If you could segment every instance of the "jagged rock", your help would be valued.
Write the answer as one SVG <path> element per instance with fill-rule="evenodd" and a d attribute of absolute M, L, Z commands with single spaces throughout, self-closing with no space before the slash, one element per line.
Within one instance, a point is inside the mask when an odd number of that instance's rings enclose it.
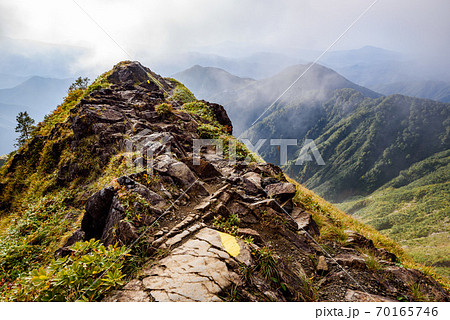
<path fill-rule="evenodd" d="M 216 214 L 221 216 L 224 217 L 229 217 L 231 214 L 227 207 L 223 204 L 221 203 L 217 205 L 214 211 L 215 211 Z"/>
<path fill-rule="evenodd" d="M 371 249 L 375 249 L 375 247 L 372 240 L 368 239 L 362 235 L 358 233 L 351 230 L 344 230 L 347 235 L 347 239 L 345 243 L 346 246 L 351 247 L 355 247 Z"/>
<path fill-rule="evenodd" d="M 343 253 L 345 254 L 339 254 L 338 256 L 334 257 L 334 259 L 339 265 L 343 267 L 346 266 L 352 268 L 363 270 L 367 269 L 367 267 L 366 263 L 364 259 L 356 255 L 348 253 Z"/>
<path fill-rule="evenodd" d="M 58 248 L 55 252 L 55 258 L 57 259 L 68 255 L 72 253 L 72 251 L 69 247 L 75 243 L 79 241 L 83 241 L 85 238 L 85 233 L 82 229 L 77 229 L 68 239 L 64 245 L 60 248 Z"/>
<path fill-rule="evenodd" d="M 254 194 L 258 194 L 262 190 L 261 183 L 262 179 L 260 175 L 254 172 L 248 172 L 242 176 L 243 180 L 244 187 L 249 191 Z"/>
<path fill-rule="evenodd" d="M 226 178 L 226 181 L 231 184 L 233 185 L 237 185 L 242 182 L 242 177 L 239 176 L 234 174 L 232 174 Z"/>
<path fill-rule="evenodd" d="M 194 210 L 196 210 L 202 212 L 208 210 L 211 206 L 211 200 L 209 199 L 203 201 L 194 208 Z"/>
<path fill-rule="evenodd" d="M 208 191 L 199 183 L 196 183 L 197 179 L 187 165 L 170 157 L 170 156 L 165 154 L 155 158 L 155 170 L 168 175 L 175 180 L 181 184 L 183 188 L 189 192 L 195 192 L 202 196 L 209 195 Z"/>
<path fill-rule="evenodd" d="M 165 152 L 172 151 L 172 144 L 174 137 L 170 133 L 164 132 L 160 133 L 156 133 L 145 136 L 144 140 L 139 143 L 142 145 L 142 152 L 148 156 L 155 157 L 160 155 Z"/>
<path fill-rule="evenodd" d="M 345 301 L 350 302 L 398 302 L 397 300 L 389 299 L 389 298 L 378 295 L 370 294 L 369 293 L 356 290 L 352 290 L 350 289 L 346 291 L 345 296 Z"/>
<path fill-rule="evenodd" d="M 285 214 L 291 215 L 294 208 L 294 204 L 292 200 L 293 199 L 288 199 L 288 200 L 281 204 L 282 212 L 287 213 Z"/>
<path fill-rule="evenodd" d="M 329 270 L 326 260 L 324 256 L 319 256 L 317 265 L 316 269 L 317 273 L 321 275 L 325 275 Z"/>
<path fill-rule="evenodd" d="M 265 188 L 269 185 L 273 184 L 280 183 L 280 180 L 277 179 L 273 177 L 265 177 L 267 178 L 263 178 L 261 184 L 262 187 Z"/>
<path fill-rule="evenodd" d="M 125 186 L 129 190 L 135 193 L 141 195 L 145 199 L 153 206 L 158 209 L 163 209 L 166 205 L 166 201 L 158 194 L 139 183 L 126 176 L 121 177 L 117 178 L 117 182 L 121 185 Z M 156 214 L 161 213 L 157 211 Z"/>
<path fill-rule="evenodd" d="M 281 211 L 280 205 L 278 204 L 276 200 L 272 199 L 265 199 L 251 204 L 250 206 L 253 210 L 257 210 L 260 209 L 264 210 L 264 208 L 270 208 L 276 211 Z"/>
<path fill-rule="evenodd" d="M 100 190 L 92 195 L 87 201 L 85 206 L 86 210 L 81 224 L 81 228 L 85 233 L 85 238 L 88 239 L 94 238 L 98 239 L 102 236 L 106 221 L 112 202 L 115 192 L 114 188 L 109 187 Z"/>
<path fill-rule="evenodd" d="M 377 254 L 383 259 L 389 261 L 393 263 L 397 262 L 398 260 L 397 256 L 395 254 L 388 251 L 383 248 L 379 248 L 381 249 L 377 249 Z"/>
<path fill-rule="evenodd" d="M 205 224 L 201 223 L 197 223 L 199 224 L 195 224 L 172 237 L 167 240 L 163 245 L 162 247 L 165 248 L 174 246 L 178 244 L 187 237 L 193 233 L 199 230 L 204 227 L 205 227 Z"/>
<path fill-rule="evenodd" d="M 233 128 L 231 120 L 230 120 L 224 107 L 218 104 L 209 102 L 203 100 L 199 100 L 209 106 L 213 112 L 215 117 L 219 123 L 227 128 L 228 133 L 232 135 L 232 128 Z"/>
<path fill-rule="evenodd" d="M 124 212 L 125 211 L 120 202 L 119 198 L 114 197 L 110 209 L 106 218 L 105 217 L 105 222 L 101 237 L 97 238 L 103 242 L 108 245 L 114 242 L 119 240 L 117 229 L 120 221 L 122 220 Z"/>
<path fill-rule="evenodd" d="M 174 227 L 171 229 L 167 235 L 169 237 L 176 234 L 182 232 L 185 227 L 189 226 L 192 222 L 196 221 L 199 217 L 199 215 L 195 214 L 189 214 L 189 215 Z"/>
<path fill-rule="evenodd" d="M 291 215 L 293 219 L 294 219 L 298 226 L 298 230 L 300 230 L 306 232 L 313 237 L 319 236 L 320 234 L 319 228 L 315 221 L 313 220 L 312 215 L 312 214 L 303 210 L 299 208 L 294 208 L 292 213 Z"/>
<path fill-rule="evenodd" d="M 118 238 L 121 242 L 126 244 L 131 243 L 135 240 L 139 238 L 136 227 L 128 221 L 120 221 L 118 225 Z"/>
<path fill-rule="evenodd" d="M 247 204 L 237 201 L 231 203 L 228 207 L 230 212 L 236 213 L 239 216 L 242 223 L 251 224 L 255 224 L 259 222 L 259 220 L 255 214 L 254 214 L 252 209 Z"/>
<path fill-rule="evenodd" d="M 211 197 L 213 199 L 217 199 L 228 189 L 229 189 L 230 186 L 227 184 L 225 184 L 225 185 L 221 187 L 212 194 Z"/>
<path fill-rule="evenodd" d="M 209 162 L 202 159 L 200 159 L 200 163 L 198 165 L 194 164 L 191 158 L 185 158 L 184 157 L 183 162 L 202 179 L 209 179 L 222 176 L 222 174 Z"/>
<path fill-rule="evenodd" d="M 296 191 L 296 187 L 292 184 L 287 182 L 283 182 L 279 183 L 271 184 L 267 186 L 266 186 L 265 190 L 267 193 L 269 197 L 276 198 L 283 202 L 295 196 Z"/>
<path fill-rule="evenodd" d="M 256 231 L 252 229 L 248 228 L 238 228 L 237 233 L 239 235 L 245 237 L 252 237 L 256 242 L 261 243 L 263 242 L 261 237 L 260 234 Z"/>

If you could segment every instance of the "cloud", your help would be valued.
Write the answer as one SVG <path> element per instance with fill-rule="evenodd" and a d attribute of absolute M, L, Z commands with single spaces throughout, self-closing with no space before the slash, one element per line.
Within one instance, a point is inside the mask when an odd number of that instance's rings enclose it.
<path fill-rule="evenodd" d="M 93 0 L 57 1 L 45 0 L 31 1 L 3 0 L 1 7 L 0 35 L 81 46 L 90 48 L 92 53 L 79 67 L 103 70 L 119 60 L 134 58 L 144 58 L 149 61 L 156 60 L 181 52 L 193 51 L 227 42 L 231 42 L 256 51 L 261 49 L 280 52 L 295 53 L 298 48 L 303 48 L 323 50 L 338 37 L 373 0 L 283 0 L 279 1 L 257 0 L 169 0 L 147 1 L 142 0 L 120 1 Z M 423 56 L 448 56 L 450 49 L 448 34 L 450 30 L 450 20 L 446 18 L 450 8 L 449 0 L 399 0 L 395 1 L 381 0 L 336 44 L 336 49 L 358 48 L 369 44 L 393 50 L 419 53 Z M 81 10 L 76 3 L 86 11 Z"/>

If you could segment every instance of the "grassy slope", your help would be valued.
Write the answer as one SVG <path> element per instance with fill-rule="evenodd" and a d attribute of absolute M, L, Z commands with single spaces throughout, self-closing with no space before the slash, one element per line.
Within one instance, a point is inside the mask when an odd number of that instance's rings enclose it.
<path fill-rule="evenodd" d="M 381 232 L 399 242 L 416 261 L 426 265 L 434 265 L 437 272 L 445 276 L 450 277 L 449 259 L 450 245 L 449 241 L 450 221 L 448 204 L 450 197 L 450 150 L 436 154 L 412 166 L 408 170 L 402 171 L 399 176 L 368 196 L 356 198 L 337 205 L 339 208 L 356 216 L 366 223 L 373 226 Z"/>
<path fill-rule="evenodd" d="M 446 150 L 450 144 L 450 120 L 449 105 L 433 101 L 396 95 L 375 99 L 366 99 L 359 103 L 355 110 L 343 115 L 338 112 L 345 104 L 352 101 L 353 97 L 350 90 L 336 91 L 334 99 L 325 105 L 328 115 L 327 121 L 317 124 L 316 128 L 307 133 L 307 138 L 313 138 L 326 164 L 325 166 L 317 166 L 315 162 L 308 162 L 303 166 L 296 166 L 291 163 L 286 168 L 288 173 L 310 188 L 315 190 L 328 200 L 338 202 L 348 199 L 349 196 L 366 195 L 378 189 L 399 175 L 399 171 L 408 169 L 412 164 L 423 160 L 438 152 Z"/>

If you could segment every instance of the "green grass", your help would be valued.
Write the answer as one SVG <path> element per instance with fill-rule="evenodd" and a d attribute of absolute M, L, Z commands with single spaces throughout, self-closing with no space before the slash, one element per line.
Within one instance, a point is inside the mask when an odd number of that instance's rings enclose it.
<path fill-rule="evenodd" d="M 235 236 L 237 235 L 237 231 L 239 227 L 240 221 L 239 217 L 237 214 L 233 213 L 227 218 L 225 218 L 219 215 L 220 216 L 215 216 L 213 220 L 213 225 L 220 230 L 224 232 L 232 235 Z"/>
<path fill-rule="evenodd" d="M 183 104 L 197 101 L 197 100 L 190 90 L 186 88 L 183 84 L 176 80 L 172 78 L 167 78 L 166 80 L 170 81 L 171 83 L 175 85 L 175 87 L 173 91 L 171 97 L 170 95 L 169 100 L 177 102 L 181 104 Z"/>
<path fill-rule="evenodd" d="M 72 197 L 69 191 L 59 191 L 42 197 L 40 196 L 34 197 L 30 195 L 24 203 L 21 208 L 16 210 L 14 214 L 5 218 L 5 223 L 1 231 L 0 244 L 0 278 L 4 278 L 8 281 L 13 281 L 18 277 L 26 274 L 38 265 L 44 265 L 53 260 L 55 249 L 60 247 L 77 226 L 82 215 L 81 211 L 75 208 L 65 205 L 65 199 Z M 66 217 L 72 217 L 70 220 Z"/>
<path fill-rule="evenodd" d="M 450 260 L 449 256 L 450 248 L 449 244 L 450 240 L 450 235 L 447 231 L 442 233 L 433 233 L 426 237 L 400 241 L 400 243 L 408 254 L 412 256 L 415 261 L 426 266 L 432 266 L 435 272 L 450 279 Z"/>
<path fill-rule="evenodd" d="M 293 180 L 287 177 L 288 181 L 296 185 L 297 191 L 294 202 L 298 205 L 313 213 L 313 218 L 318 225 L 321 233 L 340 232 L 336 229 L 351 230 L 359 233 L 367 238 L 372 240 L 377 248 L 383 248 L 395 254 L 406 268 L 411 268 L 420 270 L 436 279 L 442 285 L 448 290 L 450 286 L 450 281 L 444 274 L 435 272 L 439 270 L 420 263 L 412 258 L 399 243 L 382 233 L 378 231 L 373 227 L 364 223 L 355 217 L 347 214 L 334 205 L 326 201 L 317 195 L 312 191 L 307 189 Z M 444 247 L 443 252 L 448 252 Z M 335 229 L 331 231 L 328 229 Z"/>
<path fill-rule="evenodd" d="M 366 197 L 361 197 L 336 205 L 341 209 L 350 213 L 364 222 L 374 227 L 384 234 L 399 242 L 409 254 L 418 262 L 427 266 L 437 265 L 436 272 L 443 276 L 449 276 L 448 257 L 450 253 L 450 245 L 448 240 L 450 229 L 450 221 L 448 203 L 450 196 L 450 176 L 449 151 L 416 164 L 406 171 L 400 173 L 400 175 L 378 190 Z M 420 177 L 421 169 L 423 173 Z"/>

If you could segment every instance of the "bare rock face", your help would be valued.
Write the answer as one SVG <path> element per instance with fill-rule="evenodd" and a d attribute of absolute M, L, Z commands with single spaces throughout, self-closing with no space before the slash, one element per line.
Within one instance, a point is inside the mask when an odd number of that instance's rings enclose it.
<path fill-rule="evenodd" d="M 352 268 L 364 270 L 368 268 L 364 259 L 354 254 L 348 254 L 341 254 L 337 256 L 334 258 L 337 263 L 341 266 L 344 266 Z"/>
<path fill-rule="evenodd" d="M 135 279 L 130 281 L 122 290 L 116 290 L 111 292 L 103 301 L 106 302 L 150 302 L 151 300 L 147 293 L 144 290 L 144 286 L 140 280 Z"/>
<path fill-rule="evenodd" d="M 152 300 L 169 302 L 182 301 L 222 301 L 217 295 L 232 285 L 241 285 L 242 282 L 237 272 L 238 262 L 251 266 L 252 262 L 250 251 L 242 241 L 235 237 L 207 228 L 203 228 L 198 233 L 185 243 L 173 250 L 169 256 L 160 260 L 157 264 L 144 268 L 141 275 L 143 288 L 148 295 L 146 298 L 141 296 L 140 284 L 131 295 L 129 290 L 116 291 L 103 301 L 111 301 L 118 300 L 125 301 L 148 300 L 150 296 Z M 133 283 L 139 283 L 136 279 Z"/>
<path fill-rule="evenodd" d="M 92 195 L 87 201 L 86 206 L 86 212 L 83 218 L 81 229 L 84 231 L 86 239 L 95 238 L 99 238 L 101 237 L 112 202 L 115 192 L 113 188 L 109 187 L 101 190 Z"/>
<path fill-rule="evenodd" d="M 277 183 L 268 185 L 265 189 L 269 197 L 273 197 L 279 199 L 283 202 L 295 196 L 296 191 L 296 187 L 292 184 L 287 182 L 282 182 L 284 183 Z"/>
<path fill-rule="evenodd" d="M 312 215 L 312 214 L 303 210 L 299 208 L 297 208 L 293 210 L 292 214 L 291 214 L 298 226 L 298 229 L 307 233 L 311 236 L 319 236 L 320 234 L 319 228 L 315 221 L 313 220 Z"/>
<path fill-rule="evenodd" d="M 209 195 L 208 191 L 199 183 L 196 183 L 197 179 L 194 174 L 187 165 L 182 162 L 176 160 L 165 154 L 155 158 L 155 170 L 169 176 L 182 185 L 182 187 L 190 190 L 187 192 L 196 192 L 203 196 Z"/>
<path fill-rule="evenodd" d="M 202 100 L 200 101 L 211 107 L 217 120 L 220 124 L 225 126 L 228 130 L 228 134 L 232 134 L 232 128 L 233 128 L 231 120 L 230 120 L 224 107 L 218 104 L 209 102 Z"/>
<path fill-rule="evenodd" d="M 317 265 L 316 269 L 319 274 L 324 275 L 329 271 L 328 265 L 324 256 L 319 256 Z"/>
<path fill-rule="evenodd" d="M 372 240 L 368 239 L 360 234 L 356 232 L 349 230 L 344 231 L 347 235 L 346 246 L 352 247 L 356 247 L 370 249 L 375 249 L 375 247 Z"/>
<path fill-rule="evenodd" d="M 398 302 L 398 301 L 381 296 L 368 293 L 356 290 L 348 290 L 345 295 L 345 301 L 350 302 Z"/>
<path fill-rule="evenodd" d="M 261 180 L 262 180 L 260 175 L 254 172 L 249 172 L 245 174 L 244 174 L 242 178 L 243 178 L 243 182 L 244 188 L 247 193 L 252 195 L 256 195 L 262 192 L 261 184 Z"/>

